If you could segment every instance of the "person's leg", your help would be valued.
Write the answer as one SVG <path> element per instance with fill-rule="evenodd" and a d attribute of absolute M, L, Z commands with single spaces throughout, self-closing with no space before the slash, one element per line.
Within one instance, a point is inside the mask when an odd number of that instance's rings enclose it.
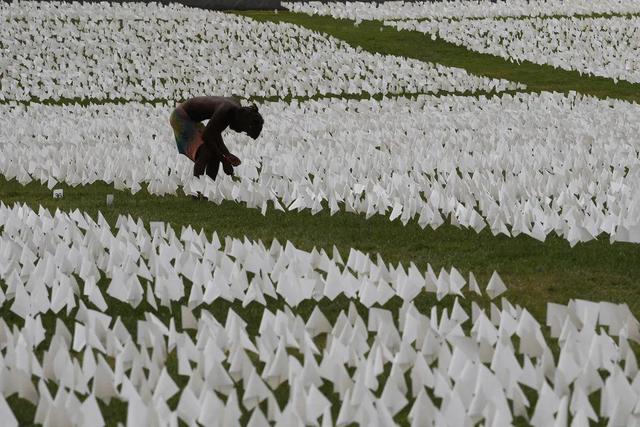
<path fill-rule="evenodd" d="M 214 156 L 208 146 L 202 144 L 198 149 L 195 155 L 194 166 L 194 176 L 198 177 L 204 174 L 207 167 L 210 162 Z"/>
<path fill-rule="evenodd" d="M 215 153 L 206 145 L 202 145 L 199 149 L 196 155 L 196 160 L 194 166 L 194 176 L 199 177 L 205 173 L 213 180 L 215 180 L 219 171 L 220 163 L 222 163 L 224 172 L 228 175 L 233 175 L 234 170 L 232 165 L 228 162 L 222 159 Z"/>
<path fill-rule="evenodd" d="M 196 168 L 199 175 L 195 176 L 199 176 L 204 173 L 206 167 L 206 174 L 213 180 L 215 180 L 219 171 L 220 163 L 222 163 L 224 172 L 228 175 L 233 175 L 234 170 L 230 161 L 224 156 L 221 158 L 218 152 L 207 145 L 203 144 L 198 150 L 196 155 L 197 161 L 197 165 L 194 169 L 194 175 Z M 204 129 L 204 125 L 201 123 L 197 124 L 198 137 L 202 137 L 202 133 Z"/>
<path fill-rule="evenodd" d="M 206 172 L 210 177 L 209 165 L 211 161 L 212 154 L 206 145 L 201 145 L 197 150 L 194 161 L 194 177 L 198 177 L 202 176 Z M 199 191 L 198 194 L 190 196 L 193 200 L 202 200 L 204 196 Z"/>
<path fill-rule="evenodd" d="M 206 174 L 213 180 L 215 180 L 217 176 L 219 169 L 220 164 L 220 160 L 217 156 L 213 156 L 209 161 L 206 168 Z"/>

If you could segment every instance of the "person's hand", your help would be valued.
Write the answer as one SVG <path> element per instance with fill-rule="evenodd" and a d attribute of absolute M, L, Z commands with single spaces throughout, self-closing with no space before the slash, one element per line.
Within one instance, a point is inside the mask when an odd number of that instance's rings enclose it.
<path fill-rule="evenodd" d="M 226 175 L 233 176 L 234 172 L 234 168 L 233 167 L 228 161 L 224 160 L 222 161 L 223 169 Z"/>
<path fill-rule="evenodd" d="M 240 165 L 241 163 L 240 159 L 234 155 L 230 153 L 228 154 L 223 155 L 223 159 L 224 161 L 229 163 L 233 166 L 236 167 Z M 226 173 L 226 168 L 225 171 Z"/>

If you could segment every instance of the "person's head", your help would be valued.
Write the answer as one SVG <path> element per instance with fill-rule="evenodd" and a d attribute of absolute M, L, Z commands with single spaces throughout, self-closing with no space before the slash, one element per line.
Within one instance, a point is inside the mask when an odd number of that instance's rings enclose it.
<path fill-rule="evenodd" d="M 234 122 L 231 127 L 234 130 L 238 132 L 244 132 L 252 138 L 257 139 L 261 132 L 264 122 L 264 121 L 255 103 L 250 106 L 240 107 L 236 113 Z"/>

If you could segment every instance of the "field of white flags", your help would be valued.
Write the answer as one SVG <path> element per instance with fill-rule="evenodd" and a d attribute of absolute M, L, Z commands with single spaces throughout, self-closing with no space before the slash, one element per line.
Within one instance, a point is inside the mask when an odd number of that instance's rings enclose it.
<path fill-rule="evenodd" d="M 393 417 L 404 410 L 411 425 L 510 425 L 515 416 L 531 413 L 530 423 L 535 426 L 566 425 L 570 416 L 576 426 L 608 417 L 613 425 L 640 426 L 638 407 L 640 376 L 630 342 L 640 342 L 640 325 L 627 306 L 573 299 L 568 305 L 549 304 L 543 324 L 502 296 L 498 305 L 460 304 L 472 292 L 496 298 L 507 290 L 497 272 L 482 291 L 471 272 L 467 278 L 457 270 L 421 271 L 414 266 L 393 266 L 353 249 L 349 254 L 301 251 L 289 243 L 266 246 L 259 242 L 203 235 L 188 227 L 178 232 L 161 222 L 148 224 L 122 216 L 114 227 L 75 210 L 71 214 L 0 205 L 0 276 L 4 282 L 1 307 L 20 318 L 20 328 L 0 320 L 3 386 L 0 407 L 5 425 L 17 425 L 3 395 L 16 394 L 37 406 L 34 422 L 46 425 L 103 425 L 99 404 L 118 399 L 127 402 L 127 425 L 177 425 L 178 420 L 188 425 L 237 425 L 242 418 L 249 425 L 341 425 L 356 424 L 394 425 Z M 371 309 L 362 317 L 352 302 L 330 322 L 318 304 L 305 318 L 295 308 L 306 301 L 333 300 L 340 294 Z M 419 310 L 414 303 L 424 292 L 452 302 L 442 309 Z M 120 317 L 108 314 L 118 304 L 139 315 L 125 324 Z M 210 313 L 222 301 L 234 303 L 222 322 Z M 396 297 L 403 301 L 397 312 L 372 306 Z M 176 317 L 163 321 L 157 315 L 158 307 L 171 307 Z M 235 310 L 251 305 L 251 319 L 243 319 Z M 43 323 L 42 316 L 50 311 L 57 315 L 56 322 Z M 273 298 L 285 302 L 283 310 L 270 307 Z M 600 406 L 593 407 L 588 396 L 599 396 Z M 166 402 L 179 395 L 175 410 Z M 55 384 L 57 391 L 52 394 L 46 384 Z M 282 405 L 274 394 L 285 394 Z M 168 369 L 169 356 L 176 361 Z"/>
<path fill-rule="evenodd" d="M 285 3 L 293 12 L 226 13 L 158 3 L 0 2 L 0 426 L 344 426 L 585 426 L 640 427 L 640 351 L 639 292 L 619 295 L 640 277 L 640 192 L 640 104 L 601 91 L 595 94 L 566 86 L 562 91 L 530 89 L 536 78 L 518 79 L 519 63 L 528 61 L 631 84 L 639 83 L 640 3 L 634 0 L 458 1 L 445 2 Z M 178 103 L 200 95 L 234 96 L 245 104 L 256 103 L 265 122 L 258 140 L 226 129 L 223 141 L 242 161 L 233 175 L 194 178 L 194 163 L 178 152 L 169 117 Z M 401 41 L 403 33 L 466 47 L 474 72 L 416 58 L 424 47 Z M 300 24 L 319 17 L 343 29 L 350 42 Z M 500 56 L 513 73 L 478 72 L 485 54 Z M 378 21 L 382 30 L 359 35 L 365 47 L 352 42 L 362 21 Z M 390 39 L 399 40 L 408 57 L 391 54 Z M 238 222 L 258 217 L 262 235 Z M 360 222 L 346 232 L 335 224 L 355 218 Z M 398 229 L 413 234 L 411 243 L 393 238 Z M 362 234 L 383 235 L 384 243 L 375 245 Z M 577 274 L 578 259 L 595 267 Z M 230 228 L 216 229 L 223 212 Z"/>
<path fill-rule="evenodd" d="M 181 190 L 189 194 L 202 193 L 211 201 L 232 200 L 267 213 L 268 206 L 279 210 L 344 211 L 383 216 L 405 223 L 415 218 L 422 227 L 436 228 L 447 221 L 479 232 L 488 227 L 494 235 L 517 236 L 520 232 L 543 241 L 550 232 L 563 237 L 572 244 L 596 238 L 603 233 L 612 241 L 640 242 L 640 194 L 630 190 L 640 186 L 640 108 L 637 104 L 572 95 L 543 93 L 507 95 L 501 97 L 421 96 L 415 99 L 365 100 L 320 99 L 316 101 L 264 103 L 261 108 L 267 120 L 260 143 L 251 143 L 246 135 L 229 134 L 227 141 L 243 160 L 235 179 L 226 176 L 193 178 L 193 165 L 186 157 L 177 155 L 167 118 L 172 108 L 168 106 L 133 103 L 84 106 L 0 105 L 0 136 L 6 148 L 0 152 L 0 172 L 25 184 L 34 179 L 52 188 L 60 181 L 74 186 L 102 181 L 136 192 L 145 186 L 149 193 L 161 195 Z"/>
<path fill-rule="evenodd" d="M 402 30 L 416 30 L 480 53 L 489 53 L 515 62 L 525 61 L 552 66 L 587 74 L 640 83 L 640 63 L 636 57 L 640 46 L 640 2 L 619 0 L 591 2 L 582 0 L 570 1 L 520 1 L 498 2 L 486 0 L 476 2 L 463 0 L 448 2 L 400 2 L 288 3 L 292 10 L 312 15 L 323 15 L 360 22 L 364 20 L 384 20 L 386 25 Z"/>
<path fill-rule="evenodd" d="M 515 61 L 528 61 L 539 64 L 547 64 L 567 70 L 575 70 L 582 73 L 640 83 L 640 62 L 636 54 L 640 49 L 640 17 L 636 15 L 623 17 L 589 18 L 564 17 L 560 18 L 463 19 L 459 20 L 409 21 L 387 21 L 386 24 L 404 30 L 415 30 L 439 37 L 447 41 L 481 53 L 487 53 Z"/>
<path fill-rule="evenodd" d="M 615 14 L 640 14 L 640 4 L 634 0 L 601 0 L 596 2 L 588 0 L 517 0 L 503 1 L 481 0 L 476 1 L 460 0 L 437 2 L 422 1 L 346 2 L 322 2 L 318 1 L 302 2 L 284 2 L 285 6 L 292 11 L 312 15 L 329 16 L 340 19 L 347 19 L 359 22 L 366 20 L 442 19 L 521 17 L 525 16 L 540 17 Z"/>
<path fill-rule="evenodd" d="M 500 91 L 525 87 L 514 83 L 469 75 L 466 71 L 399 57 L 369 53 L 354 48 L 339 40 L 288 24 L 260 23 L 249 18 L 176 6 L 151 7 L 139 2 L 127 7 L 105 4 L 62 6 L 57 3 L 20 2 L 15 4 L 0 3 L 0 35 L 1 99 L 16 100 L 58 100 L 62 98 L 84 99 L 173 100 L 197 96 L 215 89 L 219 96 L 309 96 L 319 94 L 399 93 Z M 150 55 L 159 60 L 149 61 L 143 59 Z"/>

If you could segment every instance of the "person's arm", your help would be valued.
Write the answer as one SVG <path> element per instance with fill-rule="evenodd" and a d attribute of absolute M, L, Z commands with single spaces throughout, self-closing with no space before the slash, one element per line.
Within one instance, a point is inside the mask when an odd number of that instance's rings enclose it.
<path fill-rule="evenodd" d="M 208 147 L 222 159 L 225 160 L 235 167 L 241 164 L 240 160 L 234 155 L 230 153 L 224 142 L 221 134 L 223 130 L 227 128 L 231 120 L 231 116 L 233 112 L 232 108 L 225 106 L 216 111 L 205 128 L 202 135 L 204 142 Z"/>
<path fill-rule="evenodd" d="M 218 154 L 221 158 L 230 153 L 224 143 L 222 136 L 222 131 L 227 128 L 231 120 L 231 116 L 232 112 L 229 108 L 221 107 L 213 115 L 207 124 L 202 135 L 204 142 L 212 151 Z"/>

